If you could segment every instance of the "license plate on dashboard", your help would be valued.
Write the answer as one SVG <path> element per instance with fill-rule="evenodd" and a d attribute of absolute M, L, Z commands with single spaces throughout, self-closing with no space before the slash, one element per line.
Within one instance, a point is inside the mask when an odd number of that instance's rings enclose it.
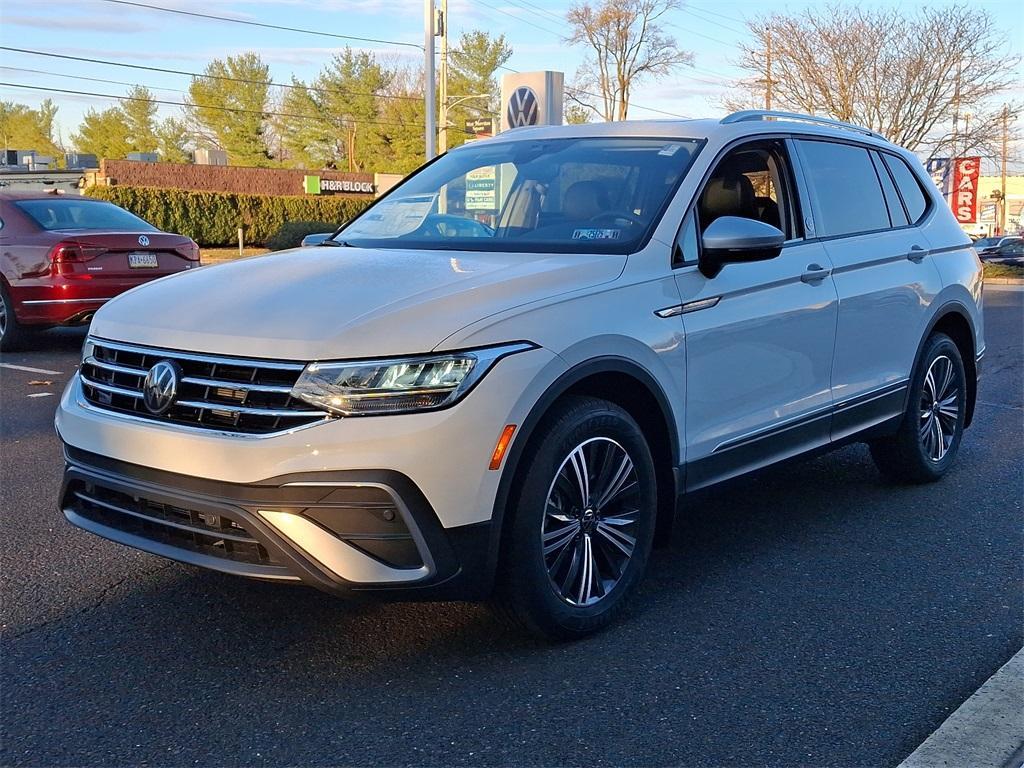
<path fill-rule="evenodd" d="M 139 268 L 158 268 L 159 264 L 157 254 L 149 252 L 132 252 L 128 254 L 128 261 L 129 267 L 134 269 Z"/>

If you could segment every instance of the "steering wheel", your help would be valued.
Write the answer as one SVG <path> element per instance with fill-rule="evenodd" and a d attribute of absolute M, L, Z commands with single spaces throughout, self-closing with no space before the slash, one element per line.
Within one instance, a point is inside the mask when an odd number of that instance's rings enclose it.
<path fill-rule="evenodd" d="M 607 211 L 598 214 L 588 220 L 591 222 L 596 222 L 607 219 L 613 220 L 623 220 L 641 227 L 645 226 L 645 222 L 635 215 L 630 212 L 620 211 Z"/>

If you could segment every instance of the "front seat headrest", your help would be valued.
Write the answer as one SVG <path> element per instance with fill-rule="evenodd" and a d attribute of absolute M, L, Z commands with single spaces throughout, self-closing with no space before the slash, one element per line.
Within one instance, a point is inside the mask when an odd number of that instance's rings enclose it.
<path fill-rule="evenodd" d="M 611 209 L 605 186 L 598 181 L 580 181 L 573 184 L 566 190 L 563 201 L 563 213 L 567 219 L 576 221 L 589 220 Z"/>
<path fill-rule="evenodd" d="M 706 228 L 712 221 L 722 216 L 737 216 L 747 218 L 758 218 L 753 186 L 750 180 L 743 174 L 728 168 L 720 168 L 709 182 L 702 195 L 700 209 L 702 226 Z"/>

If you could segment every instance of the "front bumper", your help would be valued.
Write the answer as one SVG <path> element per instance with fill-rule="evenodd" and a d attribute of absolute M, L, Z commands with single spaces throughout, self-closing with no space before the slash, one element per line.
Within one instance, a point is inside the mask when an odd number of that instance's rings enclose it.
<path fill-rule="evenodd" d="M 400 592 L 403 598 L 472 598 L 486 595 L 485 563 L 490 533 L 489 522 L 444 529 L 422 493 L 408 478 L 392 470 L 307 473 L 277 477 L 253 484 L 227 484 L 150 469 L 65 447 L 66 465 L 59 506 L 70 522 L 102 537 L 170 559 L 231 574 L 272 581 L 299 581 L 335 594 Z"/>

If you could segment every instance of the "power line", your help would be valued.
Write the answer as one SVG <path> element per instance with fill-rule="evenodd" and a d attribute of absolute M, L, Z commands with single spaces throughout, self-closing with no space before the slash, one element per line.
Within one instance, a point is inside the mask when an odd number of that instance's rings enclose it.
<path fill-rule="evenodd" d="M 692 119 L 690 116 L 645 106 L 630 101 L 630 107 L 665 115 L 668 116 L 683 119 Z M 593 93 L 569 86 L 566 90 L 579 94 L 599 98 L 603 98 L 602 94 Z M 519 71 L 503 65 L 501 65 L 498 68 L 518 75 Z"/>
<path fill-rule="evenodd" d="M 131 0 L 101 0 L 104 2 L 199 18 L 276 30 L 294 32 L 325 37 L 368 43 L 403 46 L 410 47 L 422 50 L 422 46 L 417 44 L 399 41 L 354 36 L 308 29 L 271 24 L 267 23 L 184 10 L 153 5 Z"/>
<path fill-rule="evenodd" d="M 37 91 L 70 95 L 110 99 L 120 101 L 137 101 L 188 108 L 209 109 L 240 114 L 250 114 L 268 117 L 282 117 L 312 120 L 322 120 L 321 116 L 292 113 L 248 109 L 200 104 L 192 104 L 176 101 L 101 93 L 29 85 L 14 83 L 0 82 L 0 87 L 18 88 Z M 358 119 L 350 121 L 360 124 L 369 124 L 424 127 L 425 123 L 411 122 L 387 121 L 368 119 Z"/>
<path fill-rule="evenodd" d="M 561 23 L 565 23 L 566 19 L 564 17 L 549 11 L 527 0 L 507 0 L 521 6 L 523 5 L 527 6 L 534 11 L 542 13 Z"/>
<path fill-rule="evenodd" d="M 359 91 L 345 91 L 309 85 L 232 77 L 224 75 L 216 75 L 166 68 L 127 63 L 101 59 L 74 56 L 70 55 L 4 46 L 0 46 L 1 50 L 80 62 L 162 73 L 248 84 L 266 85 L 280 88 L 304 90 L 342 95 L 352 95 L 373 96 L 378 98 L 422 102 L 422 96 L 410 96 L 394 94 L 381 94 Z"/>
<path fill-rule="evenodd" d="M 562 33 L 529 21 L 515 14 L 492 5 L 483 0 L 479 0 L 480 3 L 491 10 L 509 17 L 517 21 L 553 35 L 562 40 Z"/>
<path fill-rule="evenodd" d="M 727 25 L 715 20 L 707 18 L 698 10 L 688 6 L 680 9 L 694 18 L 708 24 L 712 24 L 724 30 L 734 33 L 741 33 L 747 30 L 742 30 L 730 25 Z"/>
<path fill-rule="evenodd" d="M 0 70 L 35 74 L 86 81 L 127 86 L 132 87 L 139 86 L 139 84 L 130 82 L 97 78 L 43 70 L 6 66 L 0 66 Z M 183 94 L 188 94 L 187 90 L 153 86 L 140 86 L 148 89 L 173 92 Z"/>
<path fill-rule="evenodd" d="M 698 10 L 703 13 L 721 18 L 730 21 L 736 22 L 742 25 L 747 25 L 747 20 L 738 18 L 714 11 L 702 7 Z M 692 7 L 691 5 L 686 7 Z"/>

